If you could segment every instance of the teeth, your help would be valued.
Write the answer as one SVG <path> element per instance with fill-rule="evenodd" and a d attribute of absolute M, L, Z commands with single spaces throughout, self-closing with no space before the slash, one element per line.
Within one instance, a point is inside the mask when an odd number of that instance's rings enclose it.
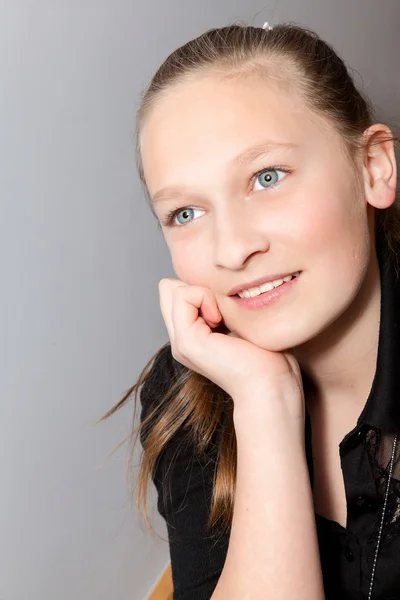
<path fill-rule="evenodd" d="M 237 294 L 241 298 L 245 298 L 254 297 L 260 295 L 260 294 L 278 287 L 284 283 L 289 281 L 300 273 L 300 271 L 281 279 L 277 280 L 263 284 L 261 286 L 248 289 L 249 290 L 243 290 Z"/>

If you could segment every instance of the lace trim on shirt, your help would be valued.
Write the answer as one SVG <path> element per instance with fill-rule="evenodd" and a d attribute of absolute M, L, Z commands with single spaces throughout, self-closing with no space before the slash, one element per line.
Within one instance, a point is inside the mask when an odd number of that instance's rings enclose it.
<path fill-rule="evenodd" d="M 376 526 L 373 533 L 367 542 L 375 545 L 378 537 L 382 511 L 384 503 L 393 447 L 394 435 L 371 428 L 367 434 L 366 441 L 372 471 L 376 487 L 378 505 Z M 398 536 L 400 532 L 400 437 L 399 435 L 397 443 L 392 474 L 388 496 L 384 526 L 382 534 L 382 538 L 389 542 L 394 538 Z"/>

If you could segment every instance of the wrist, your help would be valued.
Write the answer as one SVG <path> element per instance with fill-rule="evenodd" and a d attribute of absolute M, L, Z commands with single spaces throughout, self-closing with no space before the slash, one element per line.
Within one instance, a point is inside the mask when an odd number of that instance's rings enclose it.
<path fill-rule="evenodd" d="M 259 434 L 275 442 L 282 440 L 286 441 L 290 438 L 292 444 L 296 442 L 305 449 L 305 409 L 303 395 L 298 392 L 278 390 L 264 387 L 259 387 L 253 391 L 248 390 L 244 393 L 238 393 L 232 398 L 234 403 L 233 414 L 233 421 L 237 437 L 251 438 Z"/>

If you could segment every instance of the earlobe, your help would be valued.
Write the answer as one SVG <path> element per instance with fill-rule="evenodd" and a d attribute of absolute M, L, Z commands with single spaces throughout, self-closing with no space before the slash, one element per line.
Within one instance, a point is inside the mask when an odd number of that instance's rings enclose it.
<path fill-rule="evenodd" d="M 366 200 L 373 206 L 379 209 L 385 209 L 392 205 L 396 198 L 397 176 L 397 168 L 392 131 L 385 124 L 374 124 L 364 132 L 364 142 L 365 146 L 364 155 L 364 168 L 365 172 L 364 179 Z"/>
<path fill-rule="evenodd" d="M 391 190 L 387 183 L 383 178 L 378 178 L 374 183 L 374 189 L 373 191 L 375 202 L 374 206 L 377 208 L 384 209 L 389 207 L 394 202 L 395 198 L 395 190 Z"/>

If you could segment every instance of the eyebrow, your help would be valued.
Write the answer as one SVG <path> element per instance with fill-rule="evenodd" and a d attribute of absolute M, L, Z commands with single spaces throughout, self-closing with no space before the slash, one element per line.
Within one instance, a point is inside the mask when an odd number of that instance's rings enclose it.
<path fill-rule="evenodd" d="M 281 150 L 291 150 L 299 147 L 299 145 L 294 143 L 281 143 L 267 140 L 254 146 L 249 147 L 234 157 L 229 163 L 229 167 L 232 168 L 245 165 L 252 162 L 261 156 L 265 156 L 275 149 L 277 148 Z M 183 190 L 177 186 L 167 186 L 157 191 L 150 200 L 153 206 L 163 201 L 169 200 L 172 196 L 178 196 L 183 194 Z"/>

